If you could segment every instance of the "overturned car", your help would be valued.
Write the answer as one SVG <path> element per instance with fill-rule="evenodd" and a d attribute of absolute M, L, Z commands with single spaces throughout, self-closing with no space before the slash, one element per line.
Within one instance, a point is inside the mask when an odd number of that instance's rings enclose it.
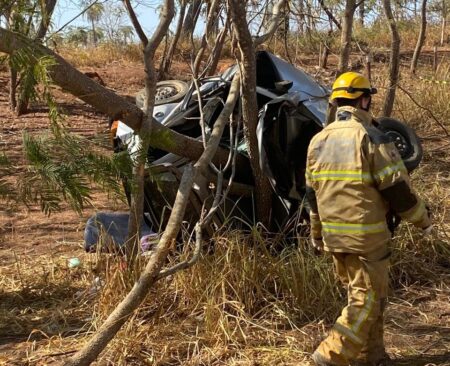
<path fill-rule="evenodd" d="M 308 218 L 308 205 L 304 202 L 305 186 L 305 172 L 307 148 L 313 136 L 325 127 L 327 119 L 329 89 L 321 85 L 306 73 L 267 51 L 259 51 L 257 55 L 257 97 L 259 113 L 258 136 L 261 167 L 270 180 L 273 190 L 271 221 L 271 230 L 285 230 Z M 154 117 L 157 121 L 178 132 L 194 138 L 201 138 L 200 114 L 205 122 L 204 133 L 209 133 L 222 109 L 230 88 L 231 80 L 238 69 L 235 64 L 219 76 L 202 79 L 198 88 L 180 81 L 165 81 L 159 83 L 155 100 Z M 170 212 L 187 159 L 158 149 L 150 149 L 148 153 L 149 176 L 145 188 L 144 219 L 146 227 L 158 233 L 164 226 Z M 219 225 L 231 217 L 238 217 L 252 223 L 253 213 L 252 191 L 253 187 L 253 177 L 249 169 L 234 171 L 233 184 L 220 212 L 215 216 L 215 223 Z M 391 138 L 399 151 L 409 172 L 417 167 L 422 157 L 421 145 L 413 130 L 399 121 L 389 118 L 381 118 L 373 122 L 375 126 Z M 198 219 L 204 202 L 212 198 L 213 174 L 208 177 L 203 177 L 194 185 L 190 199 L 190 207 L 186 210 L 185 221 L 190 224 Z M 130 128 L 120 121 L 114 121 L 111 125 L 116 151 L 127 150 L 132 158 L 136 153 L 139 145 L 139 138 Z M 246 144 L 241 129 L 229 127 L 223 134 L 222 146 L 229 149 L 233 141 L 237 141 L 235 148 L 240 155 L 247 158 Z M 142 90 L 136 97 L 136 104 L 142 108 L 144 95 Z M 216 229 L 211 226 L 210 235 Z"/>

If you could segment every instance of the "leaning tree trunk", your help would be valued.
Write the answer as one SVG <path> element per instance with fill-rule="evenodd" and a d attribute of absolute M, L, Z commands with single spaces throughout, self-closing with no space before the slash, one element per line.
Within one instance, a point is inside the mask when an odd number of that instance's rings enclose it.
<path fill-rule="evenodd" d="M 41 41 L 42 41 L 45 36 L 47 33 L 50 23 L 53 12 L 57 2 L 57 0 L 47 0 L 45 4 L 45 11 L 42 12 L 42 16 L 41 20 L 35 39 Z"/>
<path fill-rule="evenodd" d="M 190 0 L 192 1 L 189 7 L 183 24 L 181 36 L 182 39 L 185 40 L 189 39 L 194 32 L 196 26 L 200 11 L 202 3 L 202 0 Z"/>
<path fill-rule="evenodd" d="M 210 58 L 210 62 L 206 71 L 206 76 L 211 76 L 215 74 L 219 63 L 225 41 L 227 37 L 230 25 L 228 18 L 224 27 L 219 34 L 217 38 L 213 49 Z"/>
<path fill-rule="evenodd" d="M 350 56 L 351 49 L 352 31 L 354 14 L 356 6 L 356 0 L 347 0 L 346 2 L 343 20 L 342 21 L 341 42 L 341 46 L 339 62 L 338 69 L 338 74 L 348 71 Z"/>
<path fill-rule="evenodd" d="M 159 73 L 159 78 L 160 80 L 164 79 L 167 74 L 169 73 L 178 42 L 180 38 L 183 26 L 186 10 L 187 4 L 187 0 L 182 0 L 179 12 L 179 15 L 175 32 L 170 44 L 167 54 L 164 57 L 162 61 Z"/>
<path fill-rule="evenodd" d="M 423 0 L 422 2 L 421 13 L 421 26 L 419 35 L 413 56 L 410 69 L 411 73 L 415 73 L 420 55 L 426 36 L 427 21 L 426 14 L 427 0 Z"/>
<path fill-rule="evenodd" d="M 41 44 L 37 44 L 31 40 L 19 34 L 7 30 L 0 27 L 0 51 L 10 55 L 19 49 L 28 48 L 32 50 L 34 57 L 49 56 L 54 59 L 55 64 L 48 68 L 48 73 L 53 83 L 90 105 L 97 110 L 115 120 L 120 120 L 136 132 L 140 130 L 145 117 L 143 111 L 134 104 L 94 81 L 72 66 L 60 56 Z M 150 144 L 154 148 L 166 151 L 194 161 L 198 160 L 204 151 L 204 147 L 202 142 L 177 132 L 161 124 L 154 118 L 152 124 L 152 136 Z M 224 166 L 229 158 L 229 150 L 219 147 L 213 159 L 214 164 Z M 247 159 L 238 154 L 236 158 L 236 170 L 242 170 L 250 169 Z"/>
<path fill-rule="evenodd" d="M 386 17 L 388 21 L 392 39 L 389 69 L 389 83 L 385 97 L 383 108 L 383 116 L 390 116 L 392 113 L 395 99 L 396 89 L 399 78 L 399 66 L 400 46 L 401 40 L 397 29 L 396 22 L 393 15 L 390 0 L 384 0 L 382 1 Z"/>

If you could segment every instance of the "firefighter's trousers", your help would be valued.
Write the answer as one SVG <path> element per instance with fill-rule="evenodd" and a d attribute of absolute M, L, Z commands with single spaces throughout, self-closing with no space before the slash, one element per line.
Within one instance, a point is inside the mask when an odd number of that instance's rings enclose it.
<path fill-rule="evenodd" d="M 361 359 L 367 362 L 374 362 L 384 353 L 383 330 L 383 313 L 386 301 L 388 286 L 389 250 L 385 247 L 375 252 L 361 255 L 348 253 L 332 253 L 336 272 L 341 282 L 348 286 L 348 305 L 343 309 L 341 314 L 328 336 L 316 350 L 333 365 L 348 365 L 351 360 Z"/>

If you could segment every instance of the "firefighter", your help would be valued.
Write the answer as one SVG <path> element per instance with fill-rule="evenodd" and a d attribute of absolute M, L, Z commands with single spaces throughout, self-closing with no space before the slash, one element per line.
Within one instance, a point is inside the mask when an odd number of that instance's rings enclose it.
<path fill-rule="evenodd" d="M 331 253 L 337 276 L 348 289 L 348 303 L 326 338 L 312 354 L 313 361 L 319 366 L 346 365 L 385 365 L 389 363 L 383 340 L 383 312 L 385 307 L 388 288 L 388 269 L 390 253 L 388 246 L 391 235 L 386 222 L 386 216 L 389 210 L 393 210 L 402 218 L 425 230 L 427 235 L 431 229 L 431 221 L 425 204 L 413 191 L 407 171 L 401 158 L 393 143 L 373 125 L 373 119 L 370 113 L 371 95 L 376 93 L 369 80 L 359 73 L 347 72 L 338 77 L 333 86 L 330 102 L 336 106 L 336 119 L 313 138 L 308 150 L 306 177 L 307 187 L 307 196 L 311 209 L 311 240 L 314 247 Z"/>

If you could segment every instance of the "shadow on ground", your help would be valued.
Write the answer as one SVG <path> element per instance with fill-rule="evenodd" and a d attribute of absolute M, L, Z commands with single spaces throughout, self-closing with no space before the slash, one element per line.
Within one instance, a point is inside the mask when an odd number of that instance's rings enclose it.
<path fill-rule="evenodd" d="M 78 297 L 81 288 L 62 282 L 64 283 L 31 287 L 26 287 L 18 291 L 0 292 L 0 345 L 30 341 L 36 341 L 56 335 L 65 336 L 83 332 L 85 327 L 90 320 L 86 313 L 86 301 Z"/>
<path fill-rule="evenodd" d="M 397 359 L 393 360 L 392 365 L 395 366 L 422 366 L 445 365 L 450 365 L 450 351 L 443 354 L 429 355 L 416 355 L 404 357 Z"/>

